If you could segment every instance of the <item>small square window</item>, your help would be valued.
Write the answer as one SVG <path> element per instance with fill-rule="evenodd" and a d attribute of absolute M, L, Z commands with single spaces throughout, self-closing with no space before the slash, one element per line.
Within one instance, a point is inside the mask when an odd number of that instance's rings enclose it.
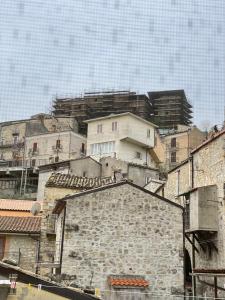
<path fill-rule="evenodd" d="M 136 158 L 138 159 L 142 159 L 142 156 L 140 152 L 136 152 Z"/>

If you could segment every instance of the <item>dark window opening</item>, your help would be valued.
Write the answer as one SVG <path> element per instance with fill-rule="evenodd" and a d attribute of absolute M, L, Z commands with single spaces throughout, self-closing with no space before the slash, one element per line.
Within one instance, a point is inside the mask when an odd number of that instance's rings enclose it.
<path fill-rule="evenodd" d="M 176 147 L 176 138 L 172 138 L 171 141 L 171 147 Z"/>
<path fill-rule="evenodd" d="M 60 147 L 60 139 L 56 140 L 56 148 L 59 149 Z"/>
<path fill-rule="evenodd" d="M 56 156 L 55 158 L 55 162 L 59 162 L 59 156 Z"/>
<path fill-rule="evenodd" d="M 35 143 L 37 142 L 33 143 L 33 152 L 36 152 L 37 150 L 37 143 Z"/>
<path fill-rule="evenodd" d="M 84 154 L 85 152 L 85 145 L 86 144 L 82 143 L 81 152 L 82 153 Z"/>
<path fill-rule="evenodd" d="M 32 159 L 31 164 L 32 167 L 35 167 L 36 163 L 36 160 L 34 159 Z"/>
<path fill-rule="evenodd" d="M 171 155 L 171 163 L 176 163 L 176 152 L 172 152 Z"/>

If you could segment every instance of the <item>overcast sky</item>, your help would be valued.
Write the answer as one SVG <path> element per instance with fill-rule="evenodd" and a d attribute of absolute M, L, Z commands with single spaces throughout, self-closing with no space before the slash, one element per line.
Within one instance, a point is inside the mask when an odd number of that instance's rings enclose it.
<path fill-rule="evenodd" d="M 188 98 L 194 106 L 194 121 L 199 125 L 205 120 L 210 120 L 212 125 L 222 123 L 224 118 L 225 90 L 225 48 L 225 0 L 85 0 L 0 0 L 0 121 L 24 118 L 39 112 L 48 112 L 52 98 L 56 95 L 76 95 L 85 91 L 92 91 L 110 89 L 127 89 L 143 93 L 155 90 L 184 89 Z"/>

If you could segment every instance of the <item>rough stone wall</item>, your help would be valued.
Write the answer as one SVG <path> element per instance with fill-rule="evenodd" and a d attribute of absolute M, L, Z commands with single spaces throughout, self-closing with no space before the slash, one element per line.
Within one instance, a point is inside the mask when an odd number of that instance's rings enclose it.
<path fill-rule="evenodd" d="M 68 195 L 72 195 L 79 191 L 80 190 L 71 189 L 59 188 L 49 187 L 45 189 L 44 197 L 42 205 L 42 217 L 41 224 L 40 247 L 40 262 L 53 262 L 55 252 L 57 247 L 56 243 L 56 239 L 54 235 L 48 236 L 47 235 L 49 223 L 52 216 L 52 211 L 55 205 L 55 200 L 62 198 Z M 44 275 L 48 275 L 51 274 L 51 268 L 48 267 L 46 268 L 40 265 L 40 274 Z"/>
<path fill-rule="evenodd" d="M 37 236 L 33 237 L 26 235 L 7 235 L 6 240 L 5 253 L 4 258 L 9 258 L 18 261 L 19 255 L 19 248 L 21 253 L 19 265 L 22 269 L 27 270 L 34 272 L 35 272 L 36 268 L 36 257 L 38 249 L 38 244 L 37 240 L 39 237 Z"/>
<path fill-rule="evenodd" d="M 221 136 L 201 149 L 197 152 L 193 154 L 194 176 L 194 187 L 198 187 L 210 185 L 217 185 L 218 221 L 218 232 L 215 236 L 211 237 L 212 240 L 218 249 L 218 253 L 214 250 L 204 252 L 196 241 L 196 245 L 199 250 L 199 254 L 196 254 L 196 267 L 201 268 L 224 268 L 225 262 L 225 237 L 224 194 L 225 172 L 224 139 L 224 135 Z M 173 201 L 179 201 L 182 205 L 182 197 L 175 199 L 176 192 L 177 188 L 176 189 L 177 169 L 173 172 L 169 173 L 167 183 L 165 189 L 165 196 Z M 188 187 L 187 183 L 191 170 L 189 167 L 190 162 L 179 167 L 180 173 L 180 193 L 188 191 Z M 186 242 L 186 246 L 189 252 L 190 256 L 192 251 L 189 242 Z M 218 279 L 219 285 L 223 287 L 224 283 L 222 279 Z M 225 298 L 225 293 L 222 294 Z M 209 279 L 208 281 L 212 283 Z"/>
<path fill-rule="evenodd" d="M 92 287 L 97 287 L 103 290 L 108 289 L 107 281 L 108 275 L 143 275 L 150 283 L 150 287 L 143 292 L 151 292 L 171 294 L 174 290 L 183 292 L 183 226 L 181 209 L 140 190 L 128 184 L 118 186 L 67 200 L 65 228 L 63 253 L 62 274 L 70 276 L 76 276 L 76 283 L 83 287 L 89 286 L 92 280 Z"/>

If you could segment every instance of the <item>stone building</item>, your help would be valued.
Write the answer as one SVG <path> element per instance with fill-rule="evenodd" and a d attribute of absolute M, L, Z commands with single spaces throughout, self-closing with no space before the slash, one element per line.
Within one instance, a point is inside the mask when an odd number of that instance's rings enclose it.
<path fill-rule="evenodd" d="M 53 276 L 52 268 L 59 268 L 59 256 L 55 257 L 56 249 L 61 246 L 61 241 L 56 240 L 56 229 L 55 224 L 56 216 L 51 213 L 55 205 L 55 201 L 66 196 L 75 194 L 79 192 L 103 186 L 112 183 L 113 181 L 112 177 L 104 178 L 98 177 L 90 178 L 79 176 L 62 173 L 53 173 L 47 181 L 45 187 L 43 200 L 42 205 L 42 217 L 41 226 L 40 249 L 38 267 L 39 272 L 44 275 Z"/>
<path fill-rule="evenodd" d="M 120 174 L 122 179 L 127 179 L 140 186 L 143 187 L 152 179 L 159 179 L 159 172 L 158 168 L 156 168 L 146 165 L 133 163 L 131 162 L 125 161 L 108 156 L 109 157 L 104 157 L 99 160 L 102 166 L 102 171 L 101 176 L 103 177 L 107 177 L 109 176 L 114 177 Z"/>
<path fill-rule="evenodd" d="M 129 182 L 122 181 L 116 183 L 82 192 L 58 200 L 53 212 L 58 215 L 56 226 L 56 241 L 60 241 L 60 245 L 56 250 L 55 257 L 59 258 L 58 277 L 66 278 L 78 286 L 86 288 L 100 288 L 103 299 L 133 299 L 137 297 L 141 299 L 152 299 L 152 295 L 182 295 L 184 290 L 183 259 L 183 208 L 179 205 Z"/>
<path fill-rule="evenodd" d="M 225 186 L 225 130 L 223 129 L 204 142 L 191 152 L 190 157 L 168 173 L 168 180 L 164 189 L 166 197 L 184 206 L 186 214 L 186 246 L 191 258 L 192 265 L 192 269 L 205 270 L 209 273 L 221 273 L 225 265 L 225 221 L 224 208 Z M 210 277 L 205 277 L 204 274 L 200 277 L 201 281 L 194 279 L 193 292 L 197 289 L 197 293 L 201 294 L 205 293 L 210 296 L 210 286 L 213 282 Z M 223 279 L 218 279 L 218 285 L 221 295 L 225 297 L 224 284 Z"/>
<path fill-rule="evenodd" d="M 43 114 L 32 116 L 31 119 L 6 122 L 0 124 L 0 195 L 8 196 L 29 194 L 29 197 L 36 197 L 38 182 L 38 166 L 48 164 L 57 161 L 61 161 L 80 157 L 85 155 L 86 147 L 86 138 L 78 133 L 78 126 L 76 121 L 70 117 L 61 117 L 55 118 L 49 115 Z"/>
<path fill-rule="evenodd" d="M 108 116 L 84 121 L 88 124 L 87 145 L 87 154 L 98 160 L 103 157 L 110 156 L 121 160 L 152 167 L 156 167 L 154 160 L 152 158 L 149 150 L 154 147 L 155 141 L 155 131 L 156 125 L 153 124 L 131 113 L 116 114 L 118 115 L 113 114 Z"/>
<path fill-rule="evenodd" d="M 36 265 L 39 246 L 39 242 L 41 219 L 40 217 L 28 216 L 17 216 L 0 216 L 0 259 L 11 264 L 20 266 L 26 270 L 29 270 L 35 272 L 36 270 Z"/>
<path fill-rule="evenodd" d="M 161 129 L 156 135 L 156 144 L 154 150 L 160 162 L 160 167 L 161 165 L 162 170 L 167 171 L 173 168 L 180 163 L 189 157 L 190 153 L 194 149 L 203 142 L 206 138 L 206 133 L 201 131 L 195 126 L 190 127 L 182 125 L 177 125 L 177 130 L 168 130 L 165 134 Z"/>
<path fill-rule="evenodd" d="M 100 177 L 101 177 L 102 171 L 102 167 L 101 163 L 98 162 L 89 156 L 85 156 L 80 158 L 51 163 L 52 164 L 47 164 L 39 167 L 38 187 L 37 196 L 37 200 L 38 200 L 42 201 L 44 198 L 44 194 L 45 186 L 48 180 L 52 173 L 58 173 L 74 175 L 81 177 L 93 178 Z"/>

